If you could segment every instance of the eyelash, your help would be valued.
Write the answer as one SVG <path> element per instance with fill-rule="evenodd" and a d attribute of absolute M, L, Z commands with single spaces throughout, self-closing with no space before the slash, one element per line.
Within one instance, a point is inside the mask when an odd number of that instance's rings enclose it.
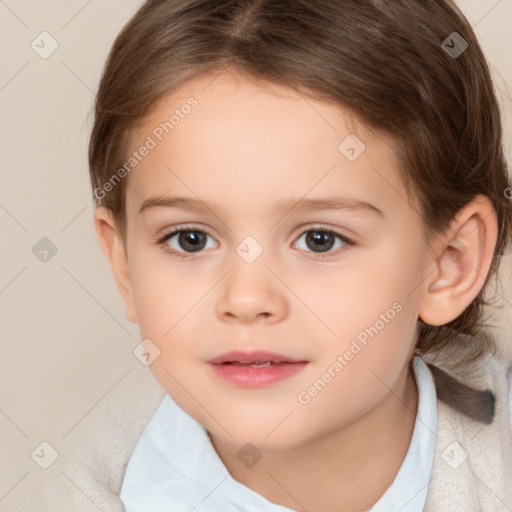
<path fill-rule="evenodd" d="M 182 259 L 189 259 L 193 258 L 202 251 L 198 251 L 197 253 L 188 253 L 175 250 L 169 247 L 168 240 L 175 234 L 189 231 L 202 233 L 208 236 L 212 236 L 203 230 L 194 228 L 193 226 L 178 226 L 167 232 L 157 239 L 157 244 L 161 246 L 163 250 L 167 253 Z M 305 234 L 312 232 L 328 233 L 340 239 L 345 245 L 334 252 L 329 252 L 324 255 L 321 253 L 315 253 L 309 250 L 320 259 L 327 260 L 334 258 L 337 254 L 338 251 L 343 250 L 345 246 L 355 245 L 354 241 L 339 233 L 323 227 L 313 227 L 301 232 L 297 240 L 301 238 Z"/>

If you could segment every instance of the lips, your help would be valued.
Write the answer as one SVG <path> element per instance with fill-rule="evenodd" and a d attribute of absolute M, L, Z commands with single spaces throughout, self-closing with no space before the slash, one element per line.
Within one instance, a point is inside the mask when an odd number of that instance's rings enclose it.
<path fill-rule="evenodd" d="M 254 351 L 250 352 L 235 351 L 222 354 L 212 359 L 208 362 L 215 376 L 230 384 L 240 388 L 259 388 L 272 386 L 280 382 L 297 374 L 307 366 L 308 361 L 300 360 L 267 351 Z"/>
<path fill-rule="evenodd" d="M 282 355 L 265 351 L 241 352 L 243 351 L 233 351 L 222 354 L 208 361 L 211 364 L 232 364 L 236 366 L 245 366 L 249 365 L 257 367 L 258 366 L 269 366 L 281 364 L 300 363 L 306 362 L 306 361 L 295 359 Z"/>

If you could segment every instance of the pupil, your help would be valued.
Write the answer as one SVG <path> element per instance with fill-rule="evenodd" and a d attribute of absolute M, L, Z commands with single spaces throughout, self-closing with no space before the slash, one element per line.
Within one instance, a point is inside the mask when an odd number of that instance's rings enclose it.
<path fill-rule="evenodd" d="M 331 249 L 334 243 L 333 237 L 331 233 L 324 232 L 318 231 L 312 231 L 307 234 L 306 241 L 307 243 L 311 242 L 314 247 L 322 249 L 322 245 L 325 244 L 328 246 L 323 248 L 325 249 L 318 252 L 325 252 Z"/>

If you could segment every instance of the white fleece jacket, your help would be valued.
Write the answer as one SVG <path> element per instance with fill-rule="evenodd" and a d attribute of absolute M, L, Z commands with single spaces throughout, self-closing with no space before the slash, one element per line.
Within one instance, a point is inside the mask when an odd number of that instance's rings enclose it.
<path fill-rule="evenodd" d="M 0 512 L 17 512 L 125 512 L 119 496 L 127 464 L 140 436 L 166 395 L 147 368 L 143 373 L 134 371 L 96 406 L 70 435 L 70 443 L 74 442 L 74 448 L 61 455 L 56 463 L 47 470 L 42 470 L 42 479 L 32 486 L 24 485 L 22 493 L 13 493 L 0 504 Z M 496 415 L 493 423 L 486 425 L 469 419 L 437 400 L 438 429 L 433 465 L 424 512 L 481 512 L 512 511 L 512 505 L 512 382 L 506 379 L 511 375 L 512 367 L 502 359 L 488 355 L 471 376 L 462 377 L 458 361 L 424 358 L 472 387 L 492 390 L 496 396 Z"/>

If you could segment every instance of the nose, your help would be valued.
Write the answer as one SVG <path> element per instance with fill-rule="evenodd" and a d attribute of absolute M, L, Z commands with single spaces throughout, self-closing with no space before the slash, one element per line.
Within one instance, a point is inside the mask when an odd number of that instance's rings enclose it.
<path fill-rule="evenodd" d="M 235 323 L 272 322 L 279 322 L 288 313 L 288 302 L 284 292 L 285 288 L 282 283 L 263 261 L 259 261 L 249 264 L 242 261 L 237 263 L 225 279 L 215 307 L 217 316 L 224 321 Z"/>

